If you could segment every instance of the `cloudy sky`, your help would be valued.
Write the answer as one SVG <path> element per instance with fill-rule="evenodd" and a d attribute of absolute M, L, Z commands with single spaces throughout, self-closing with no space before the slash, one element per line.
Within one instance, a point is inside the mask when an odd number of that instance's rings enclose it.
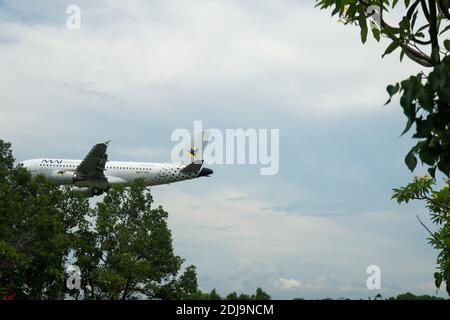
<path fill-rule="evenodd" d="M 392 188 L 406 184 L 412 177 L 403 163 L 403 157 L 413 142 L 407 136 L 399 138 L 405 120 L 397 101 L 384 108 L 386 86 L 421 70 L 407 61 L 399 65 L 397 54 L 381 59 L 385 45 L 372 41 L 362 46 L 357 28 L 340 24 L 326 12 L 315 9 L 313 1 L 275 0 L 166 0 L 31 1 L 7 0 L 0 3 L 0 138 L 12 142 L 17 160 L 42 157 L 83 158 L 93 144 L 111 139 L 109 154 L 111 160 L 170 161 L 171 132 L 179 127 L 192 130 L 194 120 L 202 120 L 205 128 L 233 129 L 237 128 L 280 129 L 280 171 L 274 176 L 261 176 L 256 165 L 213 165 L 214 177 L 152 188 L 156 204 L 162 204 L 168 212 L 176 253 L 198 267 L 199 283 L 203 290 L 217 289 L 222 294 L 234 291 L 250 293 L 260 286 L 275 298 L 314 298 L 335 297 L 366 298 L 380 293 L 389 296 L 408 291 L 434 295 L 433 275 L 436 253 L 426 243 L 426 232 L 416 220 L 416 213 L 427 222 L 427 213 L 420 204 L 400 206 L 390 199 Z M 366 267 L 377 264 L 381 269 L 381 291 L 371 291 L 366 288 Z M 81 30 L 68 30 L 66 9 L 69 4 L 77 4 L 81 10 Z"/>

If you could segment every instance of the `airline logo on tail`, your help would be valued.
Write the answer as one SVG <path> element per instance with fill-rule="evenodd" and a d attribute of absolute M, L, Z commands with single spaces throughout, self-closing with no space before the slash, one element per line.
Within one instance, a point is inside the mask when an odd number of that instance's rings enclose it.
<path fill-rule="evenodd" d="M 194 147 L 192 147 L 189 152 L 188 152 L 192 159 L 193 158 L 197 158 L 198 148 Z"/>

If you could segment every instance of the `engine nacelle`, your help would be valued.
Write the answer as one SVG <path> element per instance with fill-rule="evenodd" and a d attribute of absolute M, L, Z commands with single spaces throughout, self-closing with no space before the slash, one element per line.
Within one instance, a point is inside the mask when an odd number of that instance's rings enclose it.
<path fill-rule="evenodd" d="M 51 180 L 60 185 L 70 185 L 77 181 L 77 176 L 75 172 L 73 171 L 68 171 L 60 170 L 58 171 L 53 171 L 51 175 Z"/>
<path fill-rule="evenodd" d="M 92 197 L 93 196 L 92 191 L 92 189 L 87 187 L 73 187 L 71 188 L 72 192 L 73 192 L 80 195 L 88 197 Z"/>
<path fill-rule="evenodd" d="M 90 197 L 102 195 L 104 192 L 104 190 L 96 187 L 81 187 L 73 186 L 71 189 L 72 192 L 83 196 Z"/>

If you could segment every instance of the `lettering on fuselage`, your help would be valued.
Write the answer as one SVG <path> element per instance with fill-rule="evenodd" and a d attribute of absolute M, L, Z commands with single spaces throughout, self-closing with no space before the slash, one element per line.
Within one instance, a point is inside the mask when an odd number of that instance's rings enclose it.
<path fill-rule="evenodd" d="M 62 164 L 63 160 L 58 160 L 48 159 L 44 159 L 43 158 L 42 163 L 49 164 Z"/>

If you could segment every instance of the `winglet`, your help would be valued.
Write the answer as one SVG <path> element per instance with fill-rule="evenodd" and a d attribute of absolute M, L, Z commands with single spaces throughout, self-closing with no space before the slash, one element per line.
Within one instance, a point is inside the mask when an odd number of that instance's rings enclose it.
<path fill-rule="evenodd" d="M 107 147 L 109 144 L 109 143 L 113 140 L 109 140 L 104 143 Z"/>

